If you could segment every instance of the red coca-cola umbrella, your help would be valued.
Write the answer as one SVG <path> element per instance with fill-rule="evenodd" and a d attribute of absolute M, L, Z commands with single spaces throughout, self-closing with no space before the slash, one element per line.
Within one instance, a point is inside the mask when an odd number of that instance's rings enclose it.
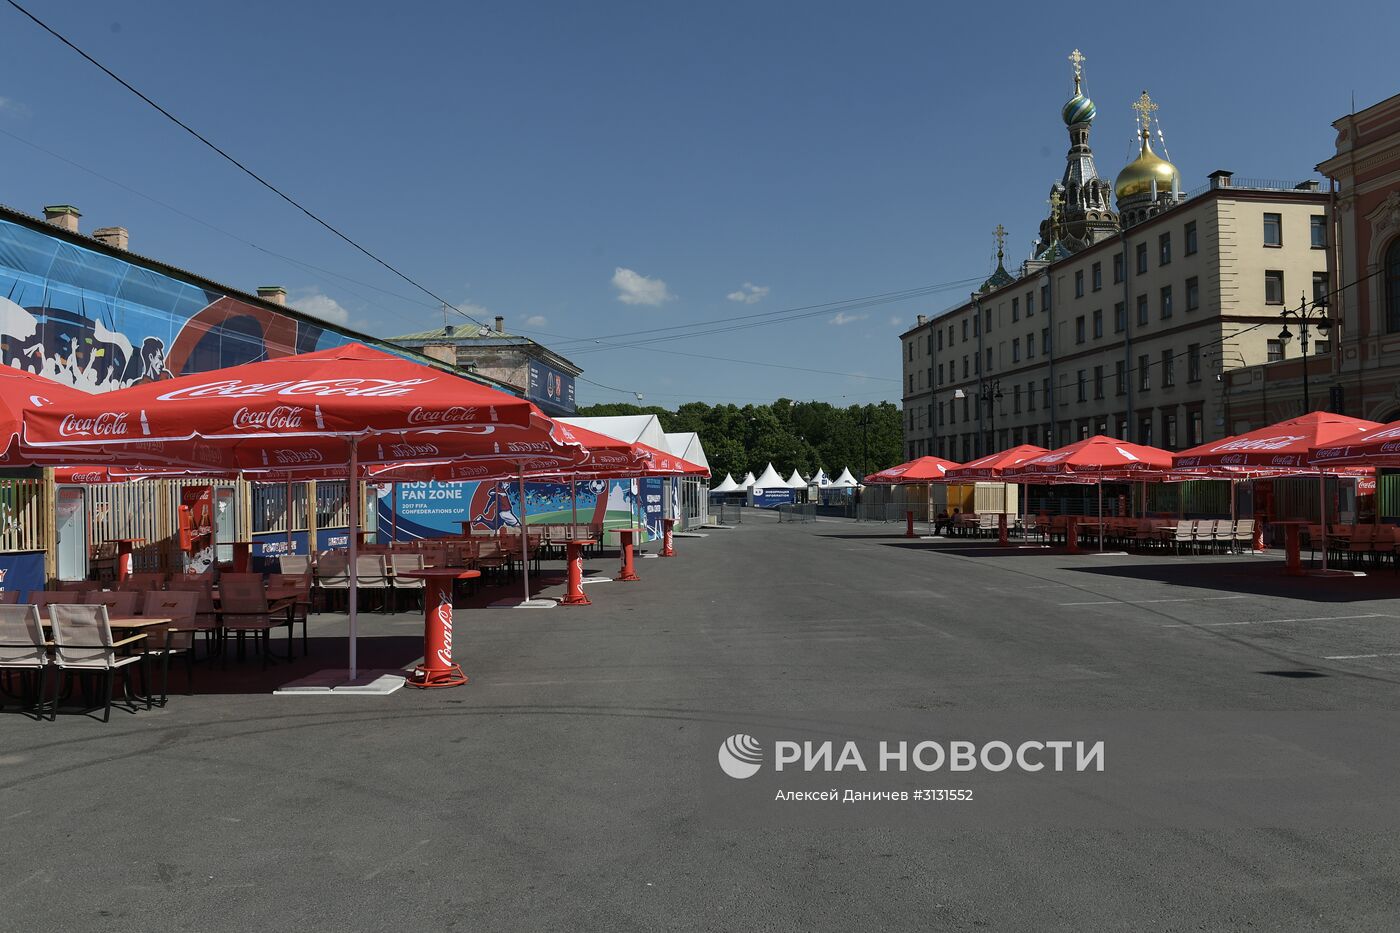
<path fill-rule="evenodd" d="M 1203 444 L 1175 454 L 1173 460 L 1174 469 L 1221 478 L 1235 478 L 1245 475 L 1316 473 L 1312 452 L 1318 448 L 1339 449 L 1364 443 L 1369 434 L 1383 428 L 1379 423 L 1327 412 L 1313 412 L 1236 436 Z"/>
<path fill-rule="evenodd" d="M 1026 444 L 1018 446 L 971 461 L 948 470 L 946 476 L 947 482 L 964 482 L 993 481 L 1003 479 L 1004 471 L 1018 466 L 1049 451 L 1039 446 Z"/>
<path fill-rule="evenodd" d="M 959 464 L 933 456 L 925 456 L 866 476 L 863 482 L 868 485 L 900 485 L 944 482 L 948 471 L 957 468 Z"/>
<path fill-rule="evenodd" d="M 115 464 L 142 467 L 178 465 L 213 471 L 345 467 L 343 474 L 352 481 L 361 477 L 361 454 L 377 462 L 433 458 L 513 465 L 521 478 L 525 461 L 565 468 L 579 461 L 582 448 L 551 436 L 552 423 L 532 403 L 446 372 L 355 343 L 342 347 L 144 384 L 67 404 L 24 411 L 23 444 L 37 449 L 91 452 L 96 448 Z M 357 677 L 357 533 L 349 535 L 350 678 Z M 359 496 L 349 496 L 351 529 L 359 528 Z"/>
<path fill-rule="evenodd" d="M 91 396 L 80 390 L 42 376 L 9 367 L 0 367 L 0 452 L 0 466 L 27 466 L 45 463 L 72 461 L 72 456 L 64 453 L 54 453 L 27 447 L 22 444 L 23 415 L 43 407 L 62 412 L 90 400 Z"/>
<path fill-rule="evenodd" d="M 1400 420 L 1377 426 L 1360 434 L 1315 445 L 1309 449 L 1308 461 L 1313 467 L 1327 470 L 1331 472 L 1348 467 L 1393 468 L 1400 467 Z"/>

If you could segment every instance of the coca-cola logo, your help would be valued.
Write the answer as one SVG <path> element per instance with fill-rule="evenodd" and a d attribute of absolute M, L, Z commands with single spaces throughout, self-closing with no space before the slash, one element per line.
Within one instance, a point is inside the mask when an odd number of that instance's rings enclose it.
<path fill-rule="evenodd" d="M 440 600 L 436 613 L 442 632 L 442 645 L 436 650 L 436 657 L 440 664 L 450 668 L 454 664 L 452 656 L 453 634 L 453 610 L 451 600 L 449 596 L 444 595 Z"/>
<path fill-rule="evenodd" d="M 391 457 L 399 459 L 432 456 L 437 456 L 441 453 L 437 445 L 427 444 L 396 443 L 389 446 L 388 451 Z"/>
<path fill-rule="evenodd" d="M 1248 458 L 1241 454 L 1225 455 L 1219 459 L 1222 465 L 1238 465 L 1247 463 Z"/>
<path fill-rule="evenodd" d="M 443 424 L 470 422 L 476 419 L 478 409 L 474 406 L 454 406 L 444 409 L 434 409 L 417 406 L 408 411 L 407 420 L 410 425 Z"/>
<path fill-rule="evenodd" d="M 64 416 L 60 424 L 59 431 L 61 436 L 121 437 L 127 433 L 127 422 L 128 414 L 124 412 L 116 413 L 106 412 L 96 416 L 82 417 L 71 414 Z"/>
<path fill-rule="evenodd" d="M 322 452 L 314 449 L 303 450 L 279 449 L 272 451 L 272 460 L 281 465 L 290 465 L 320 463 L 324 460 Z"/>
<path fill-rule="evenodd" d="M 462 478 L 469 478 L 487 475 L 490 471 L 490 467 L 480 466 L 463 466 L 453 469 L 453 475 Z"/>
<path fill-rule="evenodd" d="M 255 409 L 244 407 L 237 410 L 232 417 L 232 428 L 239 430 L 294 430 L 302 428 L 302 413 L 304 409 L 298 406 L 276 406 L 269 409 Z"/>
<path fill-rule="evenodd" d="M 1266 451 L 1279 449 L 1305 439 L 1301 436 L 1283 435 L 1268 438 L 1250 439 L 1243 439 L 1225 442 L 1216 446 L 1214 451 Z"/>
<path fill-rule="evenodd" d="M 398 380 L 363 378 L 343 378 L 339 379 L 293 380 L 266 383 L 246 382 L 238 379 L 217 381 L 174 390 L 157 396 L 161 401 L 177 401 L 212 397 L 229 398 L 252 398 L 270 396 L 292 397 L 299 396 L 330 397 L 387 397 L 408 395 L 418 387 L 436 381 L 422 378 Z"/>
<path fill-rule="evenodd" d="M 512 441 L 507 443 L 506 448 L 507 452 L 514 453 L 527 453 L 546 452 L 550 450 L 550 444 L 543 442 L 530 442 Z"/>
<path fill-rule="evenodd" d="M 95 471 L 94 472 L 78 473 L 72 474 L 70 480 L 72 483 L 85 484 L 101 483 L 103 477 L 102 473 Z"/>

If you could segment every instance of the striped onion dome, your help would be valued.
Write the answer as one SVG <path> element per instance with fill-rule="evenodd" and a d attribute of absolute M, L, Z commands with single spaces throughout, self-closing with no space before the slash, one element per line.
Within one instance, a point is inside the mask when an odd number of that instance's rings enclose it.
<path fill-rule="evenodd" d="M 1072 126 L 1079 123 L 1090 123 L 1096 115 L 1096 108 L 1091 99 L 1081 93 L 1077 93 L 1062 107 L 1062 118 L 1067 126 Z"/>

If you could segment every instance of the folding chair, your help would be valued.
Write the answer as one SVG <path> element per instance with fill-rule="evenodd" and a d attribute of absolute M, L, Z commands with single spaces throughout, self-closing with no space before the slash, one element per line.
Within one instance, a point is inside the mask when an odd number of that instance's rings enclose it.
<path fill-rule="evenodd" d="M 23 683 L 21 699 L 31 696 L 35 697 L 36 718 L 42 721 L 51 664 L 38 609 L 31 605 L 0 605 L 0 671 L 7 680 L 17 671 Z"/>
<path fill-rule="evenodd" d="M 116 673 L 123 673 L 130 710 L 136 712 L 134 701 L 131 697 L 131 672 L 134 664 L 140 662 L 146 670 L 145 681 L 149 683 L 148 655 L 142 654 L 119 656 L 116 649 L 142 641 L 146 636 L 140 633 L 115 642 L 109 625 L 106 607 L 102 605 L 51 604 L 48 608 L 54 645 L 54 662 L 61 673 L 86 673 L 101 676 L 104 709 L 103 722 L 110 721 L 113 688 Z M 149 693 L 146 700 L 147 709 L 152 708 Z M 56 700 L 51 719 L 56 717 Z"/>

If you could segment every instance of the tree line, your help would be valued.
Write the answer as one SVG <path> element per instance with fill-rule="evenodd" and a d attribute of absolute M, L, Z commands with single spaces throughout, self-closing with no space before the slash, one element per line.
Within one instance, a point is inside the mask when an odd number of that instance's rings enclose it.
<path fill-rule="evenodd" d="M 841 407 L 822 402 L 801 402 L 781 398 L 768 405 L 711 405 L 698 401 L 681 404 L 676 410 L 627 404 L 599 404 L 578 408 L 579 417 L 655 414 L 666 432 L 698 432 L 716 482 L 729 472 L 739 481 L 747 471 L 760 472 L 770 460 L 786 479 L 794 468 L 807 477 L 825 468 L 833 479 L 847 466 L 857 478 L 902 462 L 903 441 L 901 411 L 891 402 Z"/>

